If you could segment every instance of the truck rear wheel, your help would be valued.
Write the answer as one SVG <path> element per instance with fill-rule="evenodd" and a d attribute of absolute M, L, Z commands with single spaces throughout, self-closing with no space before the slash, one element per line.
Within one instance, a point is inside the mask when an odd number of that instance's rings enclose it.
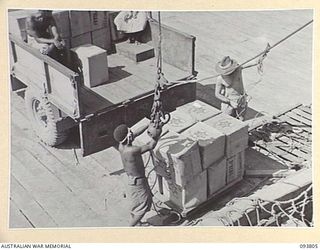
<path fill-rule="evenodd" d="M 25 93 L 25 98 L 26 110 L 30 120 L 33 129 L 36 133 L 39 138 L 46 144 L 50 146 L 55 146 L 60 144 L 66 140 L 67 136 L 67 131 L 59 131 L 57 124 L 58 118 L 54 113 L 53 107 L 51 103 L 49 102 L 47 98 L 34 89 L 28 88 Z"/>

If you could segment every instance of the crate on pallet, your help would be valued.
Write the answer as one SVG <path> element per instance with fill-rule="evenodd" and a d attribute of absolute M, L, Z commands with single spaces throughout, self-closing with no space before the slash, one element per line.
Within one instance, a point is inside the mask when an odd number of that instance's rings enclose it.
<path fill-rule="evenodd" d="M 70 21 L 71 33 L 72 37 L 78 36 L 82 34 L 90 32 L 91 30 L 90 14 L 89 11 L 70 11 L 69 13 Z"/>
<path fill-rule="evenodd" d="M 219 114 L 205 121 L 206 124 L 218 130 L 226 135 L 226 144 L 225 149 L 226 149 L 225 153 L 228 158 L 242 151 L 248 147 L 248 138 L 249 140 L 248 131 L 248 125 L 239 120 L 227 115 L 223 114 Z"/>
<path fill-rule="evenodd" d="M 209 197 L 217 192 L 217 191 L 226 186 L 227 168 L 226 170 L 227 164 L 226 158 L 222 158 L 222 159 L 216 162 L 207 168 L 208 182 L 208 197 Z"/>
<path fill-rule="evenodd" d="M 165 177 L 169 177 L 178 185 L 183 186 L 191 179 L 202 171 L 199 149 L 198 143 L 188 138 L 171 131 L 162 136 L 158 142 L 154 150 L 155 166 L 156 171 L 161 175 L 164 175 Z"/>
<path fill-rule="evenodd" d="M 163 192 L 161 195 L 158 185 L 156 185 L 156 197 L 163 202 L 167 203 L 170 206 L 176 207 L 180 210 L 185 211 L 189 211 L 195 208 L 207 200 L 207 173 L 205 170 L 196 176 L 195 176 L 187 183 L 183 186 L 178 185 L 171 179 L 162 178 L 162 188 Z"/>
<path fill-rule="evenodd" d="M 216 129 L 211 127 L 203 122 L 198 122 L 180 134 L 187 137 L 197 142 L 198 140 L 202 166 L 204 170 L 205 169 L 224 156 L 225 148 L 225 135 Z"/>
<path fill-rule="evenodd" d="M 227 170 L 226 176 L 226 180 L 227 184 L 228 184 L 236 180 L 240 180 L 243 178 L 245 167 L 245 151 L 241 151 L 243 152 L 240 152 L 231 157 L 227 158 L 226 165 L 226 172 Z"/>
<path fill-rule="evenodd" d="M 108 71 L 107 54 L 105 50 L 96 46 L 90 44 L 86 44 L 72 49 L 72 51 L 76 53 L 78 57 L 81 62 L 82 70 L 83 75 L 84 85 L 90 88 L 99 85 L 108 81 L 109 77 Z"/>
<path fill-rule="evenodd" d="M 166 128 L 172 131 L 179 133 L 185 130 L 190 127 L 197 122 L 196 121 L 196 120 L 187 113 L 184 112 L 180 110 L 176 110 L 170 113 L 171 117 L 170 121 L 165 125 L 164 124 L 164 128 Z"/>
<path fill-rule="evenodd" d="M 177 110 L 181 110 L 186 113 L 187 113 L 193 117 L 196 121 L 204 121 L 208 119 L 221 113 L 222 112 L 218 109 L 210 105 L 199 100 L 195 100 L 195 101 L 188 103 L 177 108 Z"/>

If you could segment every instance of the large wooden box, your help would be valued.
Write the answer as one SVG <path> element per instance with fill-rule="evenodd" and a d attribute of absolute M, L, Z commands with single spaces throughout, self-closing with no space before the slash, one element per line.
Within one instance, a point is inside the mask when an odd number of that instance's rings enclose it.
<path fill-rule="evenodd" d="M 159 174 L 162 175 L 164 171 L 165 176 L 170 178 L 178 185 L 183 186 L 190 180 L 195 176 L 199 174 L 202 170 L 199 149 L 198 143 L 186 137 L 184 137 L 174 132 L 169 132 L 162 136 L 157 145 L 154 151 L 154 154 L 157 162 L 156 167 L 156 171 L 159 167 Z"/>
<path fill-rule="evenodd" d="M 225 135 L 219 131 L 202 122 L 198 122 L 180 134 L 191 139 L 195 141 L 198 141 L 199 145 L 201 160 L 202 165 L 203 169 L 205 169 L 224 156 L 225 148 Z"/>
<path fill-rule="evenodd" d="M 109 29 L 105 28 L 101 29 L 100 29 L 92 31 L 92 44 L 107 50 L 109 53 L 109 51 L 111 52 L 113 48 L 112 46 L 111 37 Z"/>
<path fill-rule="evenodd" d="M 90 15 L 91 31 L 94 31 L 99 29 L 108 28 L 109 26 L 109 16 L 107 11 L 90 11 L 89 13 Z"/>
<path fill-rule="evenodd" d="M 194 100 L 196 101 L 191 102 L 177 108 L 177 109 L 189 114 L 191 116 L 197 121 L 204 121 L 208 119 L 221 113 L 221 111 L 214 107 L 199 100 Z"/>
<path fill-rule="evenodd" d="M 188 114 L 180 110 L 176 110 L 170 113 L 171 117 L 170 121 L 165 125 L 164 124 L 164 128 L 166 128 L 172 131 L 179 133 L 185 130 L 190 127 L 197 122 L 197 121 Z"/>
<path fill-rule="evenodd" d="M 169 203 L 170 206 L 176 207 L 183 211 L 189 211 L 195 208 L 207 200 L 207 172 L 205 171 L 195 176 L 187 183 L 183 186 L 180 186 L 173 182 L 172 180 L 163 178 L 163 195 L 159 192 L 155 195 L 163 202 Z"/>
<path fill-rule="evenodd" d="M 69 13 L 70 21 L 71 33 L 72 37 L 81 35 L 82 34 L 87 33 L 91 31 L 90 12 L 88 11 L 70 11 Z"/>
<path fill-rule="evenodd" d="M 206 124 L 218 130 L 226 135 L 226 157 L 230 157 L 242 151 L 248 147 L 248 125 L 247 125 L 241 121 L 234 118 L 230 116 L 224 114 L 220 114 L 205 121 Z"/>
<path fill-rule="evenodd" d="M 223 160 L 218 161 L 207 168 L 208 178 L 208 196 L 210 196 L 212 195 L 225 186 L 226 186 L 226 177 L 227 177 L 226 173 L 226 169 L 227 163 L 226 158 L 221 159 Z"/>
<path fill-rule="evenodd" d="M 53 17 L 56 23 L 58 32 L 61 38 L 65 39 L 71 37 L 70 24 L 69 15 L 69 11 L 63 11 L 57 10 L 52 12 Z"/>
<path fill-rule="evenodd" d="M 109 76 L 108 71 L 107 54 L 105 50 L 96 46 L 89 44 L 81 46 L 72 49 L 77 55 L 81 62 L 82 66 L 82 71 L 83 75 L 84 85 L 88 87 L 93 87 L 101 84 L 109 80 Z"/>

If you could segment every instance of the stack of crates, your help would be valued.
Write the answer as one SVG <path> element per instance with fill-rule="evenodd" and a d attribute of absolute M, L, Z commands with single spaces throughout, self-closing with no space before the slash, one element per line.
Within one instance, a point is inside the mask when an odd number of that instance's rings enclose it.
<path fill-rule="evenodd" d="M 244 173 L 245 150 L 248 146 L 248 126 L 244 123 L 230 116 L 224 114 L 220 114 L 216 116 L 205 121 L 205 123 L 213 128 L 217 129 L 225 135 L 225 150 L 224 159 L 220 163 L 215 163 L 217 167 L 226 168 L 226 178 L 225 176 L 226 185 L 230 185 L 232 183 L 240 181 L 243 177 Z M 214 193 L 216 190 L 213 190 Z"/>
<path fill-rule="evenodd" d="M 155 170 L 158 176 L 162 176 L 160 185 L 155 185 L 156 190 L 153 191 L 158 199 L 184 212 L 190 211 L 195 208 L 218 192 L 239 181 L 243 178 L 244 170 L 244 151 L 247 146 L 248 140 L 248 127 L 239 120 L 223 114 L 217 109 L 198 100 L 179 107 L 175 111 L 171 113 L 171 121 L 163 127 L 163 135 L 160 139 L 154 151 L 154 156 Z M 142 144 L 151 141 L 146 132 L 136 139 Z M 148 120 L 143 120 L 146 125 Z"/>
<path fill-rule="evenodd" d="M 67 48 L 71 49 L 86 44 L 92 44 L 111 52 L 112 49 L 111 32 L 110 16 L 108 11 L 77 11 L 55 10 L 52 13 L 56 23 L 58 31 L 62 39 L 65 40 Z M 37 13 L 37 10 L 18 10 L 16 11 L 12 11 L 8 13 L 9 27 L 9 32 L 20 37 L 26 41 L 27 37 L 26 32 L 26 19 L 33 14 Z"/>

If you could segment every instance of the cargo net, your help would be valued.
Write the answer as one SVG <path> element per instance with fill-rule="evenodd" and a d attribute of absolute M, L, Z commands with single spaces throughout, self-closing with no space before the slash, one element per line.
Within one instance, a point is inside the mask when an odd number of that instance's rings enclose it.
<path fill-rule="evenodd" d="M 240 198 L 235 198 L 225 206 L 231 208 L 224 216 L 220 216 L 217 218 L 224 226 L 272 226 L 309 227 L 313 227 L 312 212 L 313 197 L 312 192 L 312 184 L 307 189 L 294 198 L 289 200 L 281 201 L 263 200 L 258 198 L 256 199 L 251 199 L 246 197 Z M 246 201 L 252 204 L 249 208 L 243 211 L 234 208 L 239 201 Z"/>

